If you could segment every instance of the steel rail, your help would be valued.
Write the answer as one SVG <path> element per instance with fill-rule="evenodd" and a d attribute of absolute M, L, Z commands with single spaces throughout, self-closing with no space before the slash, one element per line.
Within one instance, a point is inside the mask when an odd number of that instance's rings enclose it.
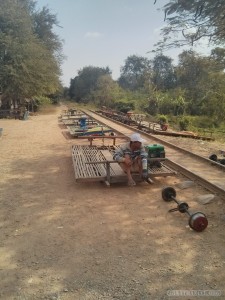
<path fill-rule="evenodd" d="M 206 189 L 220 197 L 224 200 L 225 200 L 225 189 L 224 189 L 217 185 L 209 181 L 195 173 L 189 170 L 169 159 L 167 161 L 167 165 L 171 168 L 175 170 L 183 175 L 188 178 L 197 183 Z"/>
<path fill-rule="evenodd" d="M 184 175 L 186 177 L 196 182 L 208 190 L 216 194 L 225 200 L 225 166 L 219 164 L 185 149 L 177 146 L 169 142 L 165 141 L 161 138 L 156 137 L 152 134 L 133 127 L 113 119 L 101 115 L 93 111 L 89 111 L 85 110 L 84 113 L 89 115 L 100 122 L 122 134 L 129 138 L 130 134 L 134 132 L 139 132 L 143 137 L 148 138 L 152 143 L 152 139 L 167 147 L 165 148 L 166 152 L 167 162 L 170 167 Z M 128 129 L 128 131 L 124 132 L 122 128 Z M 121 128 L 115 126 L 116 124 L 123 127 Z M 192 164 L 192 168 L 190 167 Z"/>
<path fill-rule="evenodd" d="M 156 137 L 154 134 L 147 132 L 137 128 L 133 129 L 135 128 L 132 126 L 113 119 L 102 115 L 96 112 L 92 111 L 91 112 L 103 118 L 111 121 L 132 130 L 135 130 L 135 132 L 138 132 L 145 136 L 155 140 L 156 141 L 163 143 L 163 145 L 169 146 L 170 147 L 197 158 L 198 159 L 205 161 L 203 162 L 207 162 L 211 165 L 214 165 L 215 167 L 224 171 L 225 173 L 225 165 L 223 165 L 221 164 L 204 157 L 192 152 L 188 150 L 175 145 L 167 141 L 163 140 L 163 138 Z M 114 128 L 110 127 L 107 123 L 104 123 L 104 124 L 113 129 Z"/>

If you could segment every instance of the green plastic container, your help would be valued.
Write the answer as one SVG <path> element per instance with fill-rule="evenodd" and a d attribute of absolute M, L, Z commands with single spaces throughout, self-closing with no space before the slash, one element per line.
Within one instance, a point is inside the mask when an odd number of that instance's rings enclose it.
<path fill-rule="evenodd" d="M 148 153 L 148 158 L 165 158 L 165 153 L 164 146 L 160 144 L 152 144 L 145 147 L 145 148 Z"/>

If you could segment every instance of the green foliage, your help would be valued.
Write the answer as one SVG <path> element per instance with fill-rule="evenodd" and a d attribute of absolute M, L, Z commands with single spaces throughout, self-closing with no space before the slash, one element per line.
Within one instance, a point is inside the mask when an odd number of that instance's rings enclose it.
<path fill-rule="evenodd" d="M 169 95 L 165 93 L 166 94 L 161 94 L 158 101 L 158 113 L 163 114 L 174 114 L 174 111 L 175 107 L 174 102 Z"/>
<path fill-rule="evenodd" d="M 220 57 L 222 57 L 222 53 L 218 49 L 214 54 L 209 57 L 204 57 L 199 55 L 193 51 L 183 51 L 179 56 L 179 63 L 176 69 L 177 77 L 177 85 L 181 88 L 183 92 L 183 96 L 185 100 L 185 111 L 187 114 L 196 115 L 208 114 L 215 115 L 221 120 L 224 113 L 224 104 L 223 97 L 225 91 L 224 86 L 225 74 L 223 73 L 218 65 L 218 57 L 215 53 L 220 53 Z"/>
<path fill-rule="evenodd" d="M 190 124 L 190 119 L 186 116 L 184 116 L 180 118 L 179 123 L 180 130 L 187 131 Z"/>
<path fill-rule="evenodd" d="M 225 52 L 220 48 L 215 48 L 208 57 L 200 55 L 193 51 L 183 51 L 179 56 L 178 66 L 172 66 L 172 59 L 162 55 L 156 57 L 149 65 L 149 61 L 134 55 L 128 58 L 125 65 L 122 70 L 122 75 L 132 84 L 123 88 L 118 82 L 121 84 L 120 78 L 116 83 L 112 78 L 108 68 L 87 67 L 79 71 L 79 75 L 72 80 L 70 88 L 65 92 L 78 102 L 85 103 L 91 103 L 101 107 L 102 105 L 113 108 L 121 108 L 121 103 L 123 103 L 122 108 L 126 110 L 131 107 L 131 109 L 139 113 L 144 113 L 153 116 L 164 115 L 171 119 L 174 116 L 212 116 L 214 126 L 217 126 L 224 121 L 225 111 L 225 75 L 223 71 Z M 181 124 L 181 128 L 191 127 L 191 124 L 182 119 Z M 143 70 L 148 70 L 147 77 L 143 76 Z M 135 78 L 139 80 L 137 85 L 137 81 L 131 81 Z M 146 69 L 142 66 L 146 62 Z M 175 122 L 179 125 L 179 120 Z"/>
<path fill-rule="evenodd" d="M 194 130 L 209 129 L 218 129 L 223 123 L 218 124 L 218 120 L 212 117 L 206 116 L 188 116 L 190 123 L 189 127 Z"/>
<path fill-rule="evenodd" d="M 35 25 L 33 16 L 35 5 L 33 1 L 25 0 L 19 0 L 17 1 L 9 0 L 0 2 L 0 77 L 1 91 L 6 99 L 11 99 L 22 102 L 26 98 L 31 98 L 36 95 L 54 93 L 60 86 L 59 76 L 60 74 L 60 68 L 59 61 L 56 59 L 55 54 L 47 42 L 51 43 L 50 30 L 48 35 L 45 36 L 46 41 L 44 44 L 42 39 L 34 31 Z M 46 18 L 49 16 L 46 12 Z M 34 14 L 38 15 L 38 11 Z"/>
<path fill-rule="evenodd" d="M 217 47 L 213 49 L 212 49 L 211 53 L 209 59 L 210 57 L 210 59 L 215 65 L 215 71 L 223 71 L 225 68 L 225 49 L 223 48 Z"/>
<path fill-rule="evenodd" d="M 93 90 L 90 94 L 88 98 L 90 100 L 87 102 L 92 102 L 96 104 L 99 107 L 104 106 L 109 107 L 113 107 L 114 103 L 117 99 L 120 99 L 121 94 L 121 90 L 117 83 L 112 80 L 111 75 L 103 75 L 98 78 L 98 79 L 95 90 Z"/>
<path fill-rule="evenodd" d="M 35 97 L 35 100 L 38 105 L 39 106 L 52 104 L 53 102 L 50 98 L 43 96 L 38 96 L 40 97 Z"/>
<path fill-rule="evenodd" d="M 131 110 L 134 110 L 135 106 L 134 103 L 131 102 L 127 103 L 121 101 L 116 103 L 115 102 L 114 108 L 119 111 L 125 113 L 126 113 Z"/>
<path fill-rule="evenodd" d="M 154 85 L 158 90 L 165 91 L 174 87 L 175 87 L 176 83 L 176 78 L 174 68 L 172 64 L 172 59 L 167 56 L 161 54 L 156 56 L 153 60 L 153 73 L 152 80 Z"/>
<path fill-rule="evenodd" d="M 168 117 L 165 115 L 157 115 L 157 120 L 160 124 L 164 124 L 168 123 Z"/>
<path fill-rule="evenodd" d="M 91 66 L 87 66 L 80 70 L 79 69 L 78 75 L 73 79 L 71 79 L 71 81 L 69 89 L 69 94 L 70 98 L 75 100 L 77 102 L 89 102 L 90 100 L 90 94 L 97 89 L 98 83 L 99 78 L 104 75 L 111 75 L 111 72 L 108 67 L 104 68 L 102 68 Z"/>
<path fill-rule="evenodd" d="M 225 1 L 223 0 L 216 1 L 208 0 L 180 1 L 168 0 L 168 3 L 163 8 L 165 15 L 165 19 L 168 25 L 163 28 L 162 31 L 163 38 L 157 45 L 159 50 L 175 47 L 179 47 L 187 44 L 191 45 L 203 38 L 208 39 L 209 43 L 217 45 L 218 44 L 223 44 L 225 40 L 225 21 L 222 16 L 225 8 Z"/>
<path fill-rule="evenodd" d="M 224 73 L 210 73 L 208 77 L 208 83 L 205 87 L 205 94 L 202 100 L 201 111 L 202 109 L 202 114 L 213 117 L 213 119 L 217 119 L 218 124 L 219 123 L 225 121 L 225 77 Z"/>
<path fill-rule="evenodd" d="M 179 56 L 179 63 L 176 69 L 177 77 L 177 82 L 179 86 L 185 91 L 184 96 L 188 101 L 187 109 L 187 113 L 192 114 L 200 114 L 200 112 L 202 97 L 204 96 L 205 82 L 208 76 L 208 73 L 210 68 L 209 64 L 209 60 L 203 57 L 200 57 L 196 52 L 192 51 L 183 51 Z"/>
<path fill-rule="evenodd" d="M 147 58 L 135 55 L 133 55 L 128 57 L 125 61 L 125 65 L 121 67 L 121 73 L 120 77 L 118 81 L 119 84 L 122 88 L 127 89 L 133 91 L 143 88 L 145 86 L 145 82 L 148 82 L 150 78 L 151 72 L 151 66 L 150 62 Z"/>
<path fill-rule="evenodd" d="M 192 117 L 192 123 L 193 127 L 200 128 L 207 128 L 214 127 L 213 123 L 213 119 L 209 117 L 205 116 L 194 116 L 196 117 Z"/>
<path fill-rule="evenodd" d="M 45 48 L 49 50 L 50 52 L 55 54 L 55 58 L 59 59 L 60 62 L 62 58 L 63 58 L 61 53 L 62 49 L 62 43 L 58 36 L 54 33 L 53 28 L 54 30 L 54 26 L 59 26 L 59 23 L 57 19 L 56 15 L 50 13 L 50 11 L 47 7 L 43 7 L 40 11 L 37 11 L 33 12 L 32 16 L 33 22 L 33 29 L 35 34 L 38 38 L 38 39 L 42 41 L 42 44 L 44 44 Z"/>
<path fill-rule="evenodd" d="M 212 137 L 216 139 L 217 140 L 221 140 L 221 142 L 225 142 L 225 122 L 218 124 L 217 120 L 211 117 L 203 116 L 191 116 L 189 115 L 181 118 L 180 116 L 173 116 L 169 115 L 168 118 L 170 126 L 171 127 L 175 130 L 188 130 L 194 132 L 199 135 L 202 136 Z M 183 123 L 183 118 L 185 118 L 185 120 Z M 180 120 L 181 122 L 181 127 L 180 124 Z M 188 126 L 185 124 L 188 123 Z"/>
<path fill-rule="evenodd" d="M 170 115 L 168 114 L 175 115 L 183 115 L 185 111 L 186 103 L 185 98 L 181 95 L 179 95 L 178 91 L 174 90 L 174 92 L 163 92 L 157 91 L 153 92 L 149 98 L 148 99 L 148 107 L 147 105 L 146 110 L 149 114 L 154 115 L 159 114 Z"/>

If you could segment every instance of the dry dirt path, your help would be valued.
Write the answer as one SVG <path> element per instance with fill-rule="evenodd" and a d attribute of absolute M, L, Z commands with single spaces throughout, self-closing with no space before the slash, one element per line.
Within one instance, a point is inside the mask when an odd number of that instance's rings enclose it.
<path fill-rule="evenodd" d="M 161 197 L 162 187 L 168 185 L 175 186 L 187 179 L 180 176 L 157 179 L 153 185 L 142 183 L 131 189 L 123 184 L 114 185 L 109 188 L 100 183 L 88 184 L 79 184 L 75 183 L 71 155 L 71 145 L 75 143 L 84 144 L 84 141 L 66 139 L 57 121 L 58 111 L 50 115 L 41 115 L 33 117 L 26 121 L 12 120 L 0 120 L 0 125 L 3 129 L 3 135 L 0 139 L 0 289 L 0 299 L 9 300 L 35 300 L 44 299 L 77 300 L 118 299 L 122 300 L 173 299 L 196 299 L 196 297 L 172 297 L 170 290 L 222 291 L 220 299 L 224 299 L 225 265 L 224 241 L 225 237 L 225 207 L 221 199 L 215 198 L 210 204 L 203 206 L 196 201 L 197 196 L 209 193 L 197 186 L 182 190 L 177 188 L 178 198 L 188 202 L 193 209 L 205 212 L 209 220 L 209 227 L 203 233 L 197 233 L 187 228 L 188 218 L 177 212 L 170 214 L 167 210 L 175 206 L 170 203 L 164 203 Z"/>

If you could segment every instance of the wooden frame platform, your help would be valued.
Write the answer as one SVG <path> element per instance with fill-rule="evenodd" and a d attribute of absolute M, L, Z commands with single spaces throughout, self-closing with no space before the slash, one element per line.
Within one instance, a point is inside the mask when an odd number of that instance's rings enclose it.
<path fill-rule="evenodd" d="M 62 120 L 62 123 L 66 126 L 78 126 L 80 125 L 80 121 L 79 120 L 67 119 L 66 120 Z M 87 119 L 86 121 L 86 125 L 94 125 L 98 126 L 99 124 L 98 122 L 92 119 Z"/>
<path fill-rule="evenodd" d="M 72 158 L 74 169 L 76 182 L 104 182 L 108 185 L 118 182 L 127 182 L 127 177 L 125 173 L 117 162 L 113 160 L 113 152 L 116 147 L 111 148 L 107 147 L 88 146 L 72 145 Z M 167 176 L 171 176 L 176 174 L 176 172 L 167 166 L 166 167 L 165 161 L 161 163 L 161 167 L 157 167 L 153 166 L 148 169 L 148 174 L 150 179 L 153 177 Z M 135 181 L 142 181 L 139 174 L 133 174 Z"/>
<path fill-rule="evenodd" d="M 58 117 L 60 118 L 58 119 L 63 121 L 64 120 L 68 120 L 79 121 L 77 120 L 81 119 L 82 115 L 71 115 L 73 116 L 69 115 L 67 116 Z M 90 117 L 87 117 L 87 119 L 90 119 Z"/>
<path fill-rule="evenodd" d="M 112 135 L 107 136 L 78 136 L 78 139 L 86 139 L 88 140 L 90 144 L 88 145 L 92 146 L 93 142 L 93 140 L 98 139 L 100 139 L 104 141 L 106 139 L 113 140 L 113 144 L 115 147 L 116 143 L 116 139 L 123 139 L 127 140 L 128 138 L 126 136 L 122 135 L 121 136 L 117 135 Z"/>
<path fill-rule="evenodd" d="M 79 134 L 81 134 L 87 131 L 87 129 L 90 129 L 96 127 L 96 125 L 87 125 L 85 129 L 83 129 L 79 126 L 75 125 L 69 125 L 71 126 L 66 126 L 71 136 L 75 137 L 79 137 Z"/>
<path fill-rule="evenodd" d="M 102 125 L 97 126 L 93 125 L 93 128 L 92 125 L 88 125 L 87 127 L 91 127 L 92 128 L 85 128 L 83 129 L 80 127 L 77 128 L 76 126 L 67 126 L 67 130 L 68 129 L 71 136 L 75 138 L 77 138 L 81 136 L 87 136 L 87 137 L 91 136 L 100 137 L 104 137 L 108 134 L 112 132 L 113 132 L 110 128 Z"/>

